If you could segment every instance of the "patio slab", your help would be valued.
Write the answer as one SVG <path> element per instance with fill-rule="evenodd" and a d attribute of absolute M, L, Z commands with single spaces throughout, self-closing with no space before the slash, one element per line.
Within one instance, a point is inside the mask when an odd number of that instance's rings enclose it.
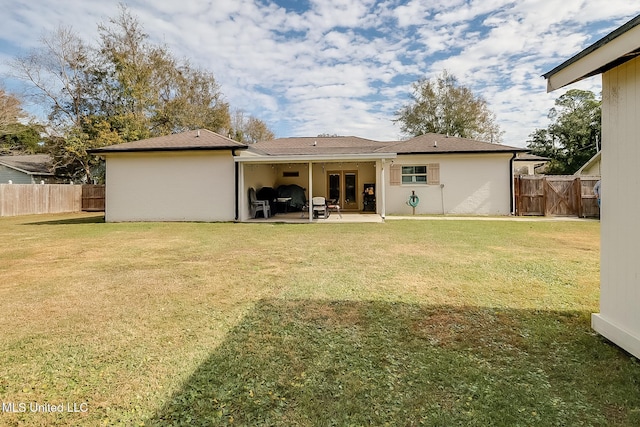
<path fill-rule="evenodd" d="M 335 212 L 331 213 L 328 218 L 324 218 L 314 219 L 310 222 L 307 215 L 302 216 L 301 212 L 291 212 L 289 213 L 279 213 L 266 219 L 261 217 L 247 220 L 244 222 L 255 223 L 310 223 L 380 223 L 384 222 L 380 215 L 371 213 L 341 213 L 342 218 Z"/>

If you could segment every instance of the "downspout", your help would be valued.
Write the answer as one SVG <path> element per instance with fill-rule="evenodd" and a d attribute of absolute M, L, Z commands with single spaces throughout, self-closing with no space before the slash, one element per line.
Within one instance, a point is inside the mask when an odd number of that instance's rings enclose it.
<path fill-rule="evenodd" d="M 381 159 L 380 182 L 379 188 L 377 191 L 380 195 L 381 202 L 380 207 L 380 214 L 383 221 L 384 222 L 386 215 L 386 203 L 385 180 L 385 159 Z"/>
<path fill-rule="evenodd" d="M 313 178 L 313 163 L 309 161 L 308 166 L 308 193 L 309 193 L 307 206 L 308 204 L 308 216 L 309 222 L 312 222 L 313 218 L 313 208 L 312 204 L 313 190 L 313 182 L 312 184 Z"/>
<path fill-rule="evenodd" d="M 239 220 L 239 163 L 234 161 L 234 173 L 235 205 L 235 221 Z M 235 149 L 232 149 L 232 157 L 234 158 L 236 157 L 236 153 Z"/>
<path fill-rule="evenodd" d="M 514 171 L 513 164 L 514 160 L 516 157 L 517 153 L 513 151 L 509 164 L 509 171 L 510 193 L 510 207 L 511 215 L 515 216 L 515 203 L 514 182 Z"/>

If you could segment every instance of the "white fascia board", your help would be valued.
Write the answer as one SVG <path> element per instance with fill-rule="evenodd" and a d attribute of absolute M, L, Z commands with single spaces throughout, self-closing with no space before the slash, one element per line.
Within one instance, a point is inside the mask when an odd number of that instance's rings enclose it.
<path fill-rule="evenodd" d="M 615 61 L 640 47 L 640 26 L 636 26 L 623 34 L 619 36 L 587 55 L 581 58 L 550 76 L 547 81 L 547 92 L 551 92 L 558 89 L 583 79 L 597 70 Z"/>
<path fill-rule="evenodd" d="M 369 153 L 365 154 L 354 154 L 320 155 L 295 155 L 277 156 L 273 155 L 269 156 L 237 156 L 233 158 L 236 163 L 286 163 L 309 162 L 336 162 L 340 161 L 344 162 L 349 161 L 364 161 L 369 160 L 371 161 L 389 159 L 393 159 L 397 157 L 397 153 L 392 153 L 372 154 Z"/>

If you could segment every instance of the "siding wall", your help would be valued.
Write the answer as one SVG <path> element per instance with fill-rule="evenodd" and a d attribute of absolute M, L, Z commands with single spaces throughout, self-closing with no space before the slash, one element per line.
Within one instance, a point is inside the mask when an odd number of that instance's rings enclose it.
<path fill-rule="evenodd" d="M 134 221 L 232 221 L 235 217 L 234 163 L 230 151 L 203 151 L 198 152 L 142 153 L 112 154 L 107 156 L 106 167 L 106 197 L 105 218 L 107 222 Z"/>
<path fill-rule="evenodd" d="M 30 184 L 34 183 L 31 176 L 27 174 L 5 166 L 0 164 L 0 184 L 7 184 L 10 180 L 14 184 Z"/>
<path fill-rule="evenodd" d="M 640 228 L 638 224 L 640 176 L 636 171 L 640 152 L 640 59 L 636 58 L 603 74 L 603 105 L 602 109 L 603 153 L 601 161 L 602 175 L 601 240 L 601 284 L 600 313 L 592 316 L 592 324 L 595 330 L 636 356 L 640 358 L 640 265 L 637 260 L 640 249 Z"/>

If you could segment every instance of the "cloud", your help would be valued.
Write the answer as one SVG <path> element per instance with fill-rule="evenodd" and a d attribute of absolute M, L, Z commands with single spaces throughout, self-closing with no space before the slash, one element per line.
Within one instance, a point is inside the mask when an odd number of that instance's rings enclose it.
<path fill-rule="evenodd" d="M 188 58 L 192 64 L 213 72 L 231 106 L 263 119 L 281 136 L 312 135 L 325 132 L 356 135 L 374 139 L 397 139 L 399 131 L 392 122 L 394 112 L 408 101 L 412 82 L 437 75 L 445 68 L 489 103 L 505 133 L 505 144 L 524 146 L 527 137 L 535 128 L 546 127 L 546 114 L 561 93 L 546 94 L 544 80 L 541 75 L 637 14 L 637 6 L 626 0 L 457 0 L 311 0 L 307 1 L 253 0 L 217 1 L 181 0 L 131 0 L 128 5 L 154 42 L 166 44 L 178 58 Z M 97 41 L 97 24 L 118 13 L 118 0 L 96 2 L 40 0 L 37 4 L 24 0 L 10 0 L 0 32 L 0 58 L 12 57 L 18 51 L 38 46 L 38 36 L 61 25 L 71 25 L 86 41 Z M 598 78 L 582 84 L 599 92 Z M 0 65 L 0 72 L 6 71 L 6 65 Z"/>

